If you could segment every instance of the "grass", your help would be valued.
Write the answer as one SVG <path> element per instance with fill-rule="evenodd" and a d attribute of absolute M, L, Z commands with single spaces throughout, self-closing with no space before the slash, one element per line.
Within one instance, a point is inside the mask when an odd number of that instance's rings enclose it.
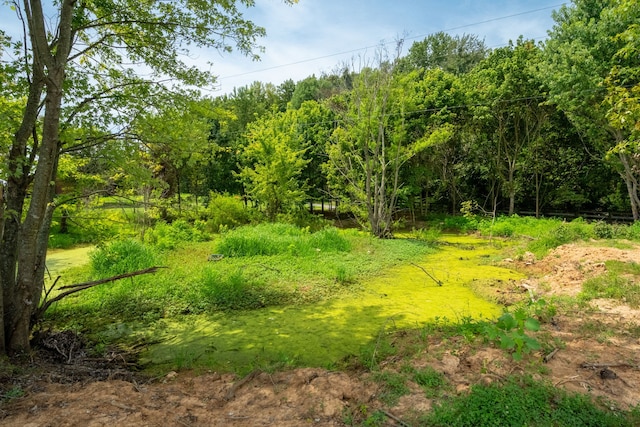
<path fill-rule="evenodd" d="M 91 266 L 68 270 L 61 285 L 110 276 L 155 265 L 163 265 L 169 267 L 152 275 L 141 276 L 95 287 L 61 301 L 55 308 L 56 318 L 71 320 L 80 316 L 94 326 L 115 321 L 151 320 L 185 314 L 212 312 L 220 310 L 247 310 L 261 307 L 281 305 L 304 305 L 360 291 L 359 282 L 401 262 L 408 262 L 432 251 L 431 246 L 421 241 L 377 240 L 354 230 L 340 231 L 334 228 L 324 229 L 314 233 L 288 224 L 264 224 L 254 227 L 241 227 L 223 234 L 212 242 L 187 242 L 168 252 L 151 245 L 132 240 L 115 241 L 101 246 L 91 254 Z M 213 251 L 227 255 L 221 261 L 207 262 L 208 257 Z"/>
<path fill-rule="evenodd" d="M 617 261 L 605 261 L 606 273 L 586 280 L 583 285 L 582 291 L 579 296 L 580 299 L 588 301 L 597 298 L 608 298 L 617 300 L 626 304 L 633 308 L 640 307 L 640 285 L 638 285 L 638 278 L 640 275 L 640 264 L 634 263 L 628 263 Z"/>
<path fill-rule="evenodd" d="M 598 407 L 585 395 L 567 393 L 548 384 L 534 380 L 527 376 L 513 376 L 508 378 L 504 384 L 474 385 L 468 395 L 446 399 L 434 407 L 432 412 L 421 417 L 420 425 L 469 427 L 478 426 L 634 426 L 640 419 L 635 412 L 628 414 Z"/>

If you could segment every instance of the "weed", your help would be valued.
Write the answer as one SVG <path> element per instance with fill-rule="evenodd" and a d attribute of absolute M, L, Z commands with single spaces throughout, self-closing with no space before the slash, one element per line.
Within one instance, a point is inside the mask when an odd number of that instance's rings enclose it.
<path fill-rule="evenodd" d="M 422 387 L 425 392 L 426 397 L 430 398 L 439 397 L 442 393 L 443 390 L 447 388 L 448 382 L 443 374 L 430 367 L 427 367 L 416 371 L 413 375 L 413 380 Z"/>
<path fill-rule="evenodd" d="M 214 308 L 218 310 L 247 310 L 286 302 L 287 298 L 286 294 L 268 286 L 257 278 L 244 275 L 242 268 L 226 274 L 221 273 L 214 267 L 204 268 L 201 279 L 202 283 L 199 292 L 192 294 L 192 305 L 195 306 L 204 304 L 205 308 Z"/>
<path fill-rule="evenodd" d="M 25 395 L 25 392 L 20 385 L 15 385 L 7 390 L 0 394 L 0 403 L 7 403 L 13 400 L 21 397 Z"/>
<path fill-rule="evenodd" d="M 362 403 L 357 408 L 345 407 L 342 414 L 342 420 L 345 426 L 358 426 L 365 427 L 363 426 L 373 427 L 384 426 L 387 419 L 383 411 L 374 411 L 373 413 L 369 413 L 368 407 Z"/>
<path fill-rule="evenodd" d="M 100 278 L 112 276 L 138 270 L 152 266 L 157 263 L 157 257 L 153 250 L 133 239 L 115 241 L 109 244 L 101 245 L 94 251 L 89 253 L 91 267 L 94 275 Z"/>
<path fill-rule="evenodd" d="M 376 340 L 371 342 L 362 348 L 361 352 L 360 361 L 364 367 L 372 371 L 378 368 L 379 362 L 391 356 L 396 354 L 397 350 L 390 341 L 385 327 L 383 327 L 379 332 Z"/>
<path fill-rule="evenodd" d="M 388 406 L 395 406 L 400 398 L 401 397 L 409 393 L 409 389 L 406 383 L 407 379 L 406 375 L 389 371 L 375 372 L 373 379 L 380 385 L 381 389 L 379 396 L 378 396 L 381 402 Z"/>
<path fill-rule="evenodd" d="M 178 220 L 168 224 L 164 222 L 159 222 L 151 229 L 146 232 L 144 238 L 145 242 L 156 247 L 159 250 L 171 250 L 186 242 L 200 242 L 210 240 L 211 236 L 204 231 L 204 222 L 200 221 L 195 221 L 192 225 L 184 220 Z"/>
<path fill-rule="evenodd" d="M 487 324 L 485 331 L 488 338 L 492 341 L 499 342 L 501 348 L 510 351 L 514 360 L 518 361 L 522 359 L 523 353 L 527 353 L 533 350 L 539 350 L 541 346 L 537 339 L 527 335 L 526 331 L 538 331 L 540 327 L 539 321 L 529 316 L 525 309 L 519 308 L 513 313 L 506 312 L 498 319 L 496 323 Z"/>
<path fill-rule="evenodd" d="M 627 304 L 632 307 L 636 307 L 640 306 L 640 286 L 630 276 L 634 277 L 640 275 L 640 265 L 636 263 L 625 263 L 617 261 L 606 261 L 607 273 L 586 280 L 583 284 L 583 288 L 579 298 L 586 301 L 596 298 L 608 298 L 615 299 Z"/>
<path fill-rule="evenodd" d="M 280 254 L 290 254 L 296 256 L 307 256 L 314 255 L 320 252 L 346 252 L 350 250 L 350 243 L 334 227 L 311 233 L 305 229 L 301 229 L 293 225 L 280 223 L 271 223 L 248 227 L 241 227 L 224 234 L 216 246 L 216 252 L 235 257 L 260 256 L 268 256 Z"/>

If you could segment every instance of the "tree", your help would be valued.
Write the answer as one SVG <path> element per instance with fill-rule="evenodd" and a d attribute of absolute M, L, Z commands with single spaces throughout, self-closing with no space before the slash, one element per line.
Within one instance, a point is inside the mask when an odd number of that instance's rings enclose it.
<path fill-rule="evenodd" d="M 413 43 L 408 53 L 400 62 L 400 69 L 404 71 L 412 69 L 433 69 L 438 68 L 457 75 L 466 74 L 488 55 L 489 51 L 484 42 L 474 35 L 465 34 L 461 36 L 452 36 L 443 32 L 438 32 L 428 36 L 424 40 Z"/>
<path fill-rule="evenodd" d="M 487 156 L 492 162 L 495 177 L 509 200 L 508 209 L 510 215 L 515 212 L 515 201 L 519 188 L 518 172 L 522 169 L 522 161 L 524 152 L 540 135 L 542 127 L 548 118 L 547 108 L 543 105 L 544 95 L 541 91 L 541 84 L 537 79 L 536 67 L 540 60 L 541 50 L 531 41 L 526 41 L 520 38 L 515 45 L 511 43 L 506 47 L 497 49 L 468 76 L 479 105 L 473 108 L 478 125 L 488 133 L 485 146 Z M 498 192 L 495 190 L 493 199 L 495 207 Z"/>
<path fill-rule="evenodd" d="M 181 211 L 182 187 L 190 181 L 198 181 L 204 178 L 199 178 L 201 166 L 213 155 L 213 148 L 209 142 L 210 122 L 216 110 L 209 108 L 205 100 L 200 101 L 186 100 L 182 103 L 176 98 L 172 105 L 164 106 L 152 113 L 143 114 L 136 119 L 133 128 L 134 138 L 143 152 L 146 164 L 153 172 L 154 177 L 163 183 L 161 195 L 162 199 L 169 199 L 177 194 L 178 212 Z M 167 220 L 166 209 L 163 209 L 163 219 Z M 196 200 L 199 192 L 195 191 Z"/>
<path fill-rule="evenodd" d="M 638 82 L 637 70 L 640 65 L 640 59 L 637 54 L 637 28 L 640 17 L 640 5 L 637 1 L 621 0 L 574 0 L 573 5 L 561 7 L 553 16 L 556 24 L 550 32 L 545 47 L 546 66 L 541 73 L 550 90 L 550 98 L 569 118 L 581 135 L 598 147 L 602 157 L 608 159 L 624 180 L 634 220 L 640 219 L 640 203 L 638 166 L 638 151 L 633 137 L 634 127 L 632 118 L 637 110 L 637 104 L 634 100 L 634 88 Z"/>
<path fill-rule="evenodd" d="M 339 194 L 356 215 L 357 219 L 377 237 L 387 238 L 392 236 L 392 223 L 401 186 L 400 173 L 403 165 L 426 145 L 424 139 L 408 139 L 406 112 L 415 110 L 410 103 L 416 100 L 405 94 L 413 92 L 411 86 L 416 80 L 394 73 L 398 57 L 390 63 L 380 54 L 377 69 L 365 68 L 355 78 L 352 91 L 331 101 L 339 120 L 327 149 L 329 160 L 325 166 L 332 191 Z"/>
<path fill-rule="evenodd" d="M 278 214 L 294 211 L 307 199 L 306 183 L 300 179 L 302 171 L 309 161 L 303 157 L 308 148 L 301 137 L 296 110 L 289 110 L 283 113 L 275 113 L 257 120 L 249 125 L 247 129 L 247 138 L 249 142 L 243 156 L 245 165 L 239 175 L 245 185 L 246 191 L 253 200 L 263 205 L 268 219 L 273 222 Z"/>
<path fill-rule="evenodd" d="M 24 29 L 25 39 L 15 47 L 18 86 L 25 88 L 21 122 L 14 131 L 7 158 L 7 187 L 5 197 L 5 210 L 11 216 L 5 221 L 0 250 L 0 285 L 2 289 L 1 314 L 4 324 L 0 331 L 0 352 L 16 353 L 28 351 L 32 316 L 38 308 L 43 287 L 47 243 L 52 213 L 55 208 L 54 185 L 60 155 L 63 151 L 91 146 L 121 135 L 126 131 L 129 120 L 171 91 L 180 91 L 181 87 L 164 78 L 196 86 L 212 84 L 212 76 L 185 63 L 180 56 L 191 47 L 210 47 L 227 52 L 233 48 L 232 43 L 243 53 L 251 55 L 257 38 L 265 33 L 263 29 L 244 19 L 236 4 L 252 6 L 253 0 L 224 1 L 180 0 L 168 2 L 121 0 L 90 1 L 64 0 L 44 3 L 40 0 L 10 1 Z M 66 128 L 92 128 L 101 129 L 99 138 L 75 141 L 65 137 Z M 149 72 L 147 80 L 136 73 L 143 64 Z M 107 138 L 107 130 L 118 129 Z"/>

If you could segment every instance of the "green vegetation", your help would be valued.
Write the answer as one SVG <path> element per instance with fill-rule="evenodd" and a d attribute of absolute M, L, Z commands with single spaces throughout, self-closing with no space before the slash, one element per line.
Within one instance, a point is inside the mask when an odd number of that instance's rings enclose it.
<path fill-rule="evenodd" d="M 317 231 L 283 223 L 269 223 L 233 228 L 213 236 L 213 241 L 203 241 L 202 225 L 178 221 L 168 225 L 162 222 L 145 232 L 145 243 L 129 239 L 103 244 L 90 253 L 90 264 L 67 271 L 63 280 L 105 277 L 154 265 L 170 267 L 153 275 L 133 278 L 89 289 L 56 304 L 47 315 L 48 324 L 87 331 L 97 353 L 113 345 L 127 347 L 150 341 L 157 342 L 141 355 L 141 363 L 154 373 L 174 369 L 202 369 L 231 370 L 243 375 L 256 369 L 267 371 L 303 366 L 365 368 L 380 388 L 379 401 L 390 407 L 409 391 L 411 382 L 423 389 L 426 397 L 437 402 L 434 413 L 410 415 L 420 424 L 443 425 L 459 418 L 464 425 L 484 422 L 502 425 L 507 408 L 492 418 L 475 408 L 463 418 L 457 405 L 481 408 L 504 395 L 512 396 L 515 383 L 520 385 L 522 395 L 513 394 L 514 401 L 531 405 L 526 389 L 543 399 L 539 405 L 525 407 L 534 414 L 548 412 L 549 402 L 560 405 L 548 422 L 582 422 L 571 411 L 583 410 L 605 425 L 628 425 L 629 413 L 603 411 L 585 398 L 565 395 L 527 377 L 513 377 L 502 383 L 472 387 L 470 395 L 453 398 L 447 377 L 430 366 L 417 367 L 409 361 L 427 348 L 434 336 L 455 350 L 493 343 L 522 363 L 531 364 L 530 352 L 562 345 L 548 340 L 543 330 L 559 310 L 555 301 L 516 304 L 500 315 L 500 308 L 474 297 L 467 284 L 501 277 L 504 282 L 521 277 L 493 263 L 504 250 L 520 252 L 543 239 L 548 250 L 567 239 L 552 239 L 561 227 L 568 228 L 572 239 L 586 239 L 600 225 L 579 220 L 568 223 L 556 219 L 498 218 L 494 221 L 475 217 L 476 226 L 486 237 L 441 234 L 442 225 L 408 232 L 406 238 L 380 240 L 358 231 L 326 227 Z M 384 425 L 385 413 L 360 407 L 344 412 L 347 425 Z M 636 264 L 611 262 L 606 267 L 619 281 L 608 285 L 609 292 L 640 271 Z M 582 300 L 596 297 L 633 298 L 633 287 L 626 288 L 614 295 L 586 287 Z M 616 226 L 618 235 L 631 236 L 634 226 Z M 496 236 L 511 228 L 510 239 Z M 400 344 L 404 330 L 412 340 Z M 389 360 L 400 361 L 394 369 L 387 366 Z M 608 332 L 597 328 L 598 337 Z M 219 255 L 209 262 L 211 252 Z"/>
<path fill-rule="evenodd" d="M 605 261 L 606 273 L 589 279 L 584 282 L 581 294 L 578 297 L 584 300 L 590 300 L 596 298 L 609 298 L 618 300 L 634 308 L 640 307 L 640 285 L 638 285 L 638 278 L 640 278 L 640 265 L 636 263 L 626 263 L 618 261 Z"/>
<path fill-rule="evenodd" d="M 509 377 L 504 384 L 477 385 L 473 387 L 468 395 L 445 400 L 434 408 L 433 412 L 421 418 L 421 425 L 438 426 L 458 426 L 462 427 L 483 426 L 546 426 L 550 425 L 567 426 L 632 426 L 639 420 L 632 415 L 628 417 L 622 413 L 598 408 L 587 396 L 576 394 L 569 394 L 549 385 L 533 380 L 528 376 Z"/>

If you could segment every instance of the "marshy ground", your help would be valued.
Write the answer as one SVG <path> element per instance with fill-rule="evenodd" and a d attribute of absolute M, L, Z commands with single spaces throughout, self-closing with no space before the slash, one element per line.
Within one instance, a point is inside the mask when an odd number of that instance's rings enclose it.
<path fill-rule="evenodd" d="M 429 255 L 423 266 L 439 279 L 466 284 L 476 275 L 475 291 L 486 298 L 507 305 L 532 298 L 556 298 L 558 309 L 535 335 L 543 345 L 541 350 L 526 355 L 517 363 L 508 353 L 485 340 L 475 339 L 433 328 L 410 328 L 421 320 L 403 316 L 409 323 L 379 328 L 369 348 L 377 366 L 376 373 L 345 360 L 330 369 L 320 367 L 271 371 L 256 369 L 244 376 L 213 371 L 179 371 L 152 378 L 124 374 L 117 362 L 104 368 L 105 376 L 84 375 L 63 364 L 42 366 L 42 373 L 23 380 L 25 396 L 5 405 L 0 411 L 0 424 L 10 426 L 166 426 L 254 426 L 267 425 L 290 426 L 312 425 L 325 426 L 356 425 L 378 413 L 378 425 L 421 425 L 420 414 L 431 410 L 435 403 L 448 396 L 465 395 L 474 384 L 506 384 L 511 375 L 525 373 L 561 388 L 595 397 L 615 411 L 633 408 L 640 400 L 640 385 L 638 323 L 640 316 L 637 303 L 616 298 L 598 298 L 578 302 L 584 283 L 606 273 L 614 261 L 640 263 L 640 246 L 627 242 L 614 249 L 591 242 L 560 246 L 540 260 L 529 254 L 509 257 L 509 253 L 473 256 L 474 245 L 465 246 L 466 254 L 454 254 L 469 267 L 467 272 L 448 270 L 443 263 L 453 255 L 448 249 Z M 411 274 L 425 290 L 424 294 L 407 296 L 409 300 L 433 298 L 437 306 L 448 305 L 435 295 L 448 285 L 437 286 L 417 266 L 400 266 L 397 275 Z M 433 373 L 434 393 L 427 392 L 417 374 L 405 382 L 406 390 L 394 398 L 389 398 L 389 382 L 380 381 L 381 375 L 391 377 L 403 373 Z M 393 285 L 388 274 L 380 278 L 380 289 L 373 287 L 370 292 L 379 293 Z M 395 307 L 380 320 L 407 309 Z M 487 280 L 498 272 L 506 276 L 496 280 Z M 308 331 L 309 341 L 322 331 Z M 495 306 L 486 301 L 481 311 Z M 460 246 L 452 245 L 449 250 L 460 251 Z M 65 369 L 77 376 L 64 376 Z M 476 314 L 456 310 L 459 315 Z M 543 358 L 553 353 L 546 363 Z"/>

